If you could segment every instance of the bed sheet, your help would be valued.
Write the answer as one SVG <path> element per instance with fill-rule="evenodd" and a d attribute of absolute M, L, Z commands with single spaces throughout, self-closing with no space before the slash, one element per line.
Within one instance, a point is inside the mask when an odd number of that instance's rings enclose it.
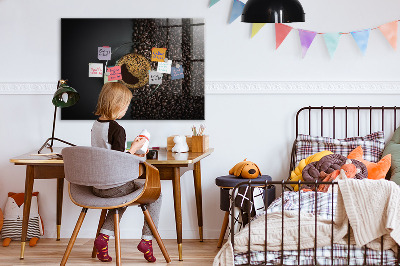
<path fill-rule="evenodd" d="M 300 207 L 300 211 L 315 214 L 323 218 L 331 220 L 335 213 L 337 194 L 333 193 L 313 192 L 314 191 L 302 192 L 287 191 L 283 195 L 270 204 L 267 210 L 267 214 L 282 211 L 282 202 L 284 210 L 298 210 Z M 316 249 L 317 259 L 317 265 L 343 265 L 347 265 L 348 249 L 348 245 L 333 244 L 333 252 L 334 260 L 332 264 L 331 246 L 327 246 Z M 350 245 L 350 265 L 365 265 L 364 262 L 368 265 L 381 265 L 381 252 L 367 248 Z M 300 251 L 300 265 L 314 265 L 314 249 L 304 249 Z M 285 250 L 283 254 L 283 261 L 284 265 L 298 265 L 298 257 L 297 250 Z M 267 265 L 281 265 L 281 251 L 267 251 Z M 254 251 L 250 253 L 250 265 L 264 264 L 265 256 L 265 252 Z M 385 250 L 383 253 L 383 265 L 395 265 L 396 261 L 396 256 L 392 250 Z M 248 253 L 235 254 L 235 265 L 244 265 L 248 264 Z M 265 212 L 253 218 L 253 220 L 265 214 Z"/>

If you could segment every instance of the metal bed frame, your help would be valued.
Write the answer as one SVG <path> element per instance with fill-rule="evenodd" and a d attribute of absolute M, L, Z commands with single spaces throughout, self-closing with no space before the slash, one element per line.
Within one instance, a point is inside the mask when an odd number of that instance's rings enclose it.
<path fill-rule="evenodd" d="M 313 110 L 319 111 L 320 119 L 320 136 L 324 135 L 324 110 L 331 110 L 332 116 L 333 139 L 336 137 L 336 112 L 344 112 L 344 121 L 340 122 L 344 123 L 345 137 L 348 137 L 349 113 L 356 112 L 357 118 L 357 136 L 360 136 L 360 113 L 365 111 L 369 112 L 369 130 L 372 134 L 373 117 L 373 113 L 381 111 L 381 130 L 384 131 L 385 127 L 385 111 L 389 111 L 393 112 L 393 130 L 396 129 L 397 112 L 400 108 L 396 107 L 371 107 L 373 106 L 365 107 L 338 107 L 334 106 L 330 107 L 302 107 L 296 114 L 296 139 L 299 134 L 299 126 L 300 114 L 304 111 L 308 111 L 308 134 L 311 135 L 312 128 L 311 123 L 311 114 Z M 315 185 L 314 191 L 317 192 L 318 186 L 326 184 L 332 185 L 332 189 L 338 184 L 336 181 L 328 182 L 323 182 L 317 181 L 313 182 L 295 181 L 253 181 L 251 180 L 243 182 L 235 186 L 231 195 L 235 195 L 236 190 L 240 187 L 247 186 L 263 188 L 265 192 L 266 198 L 268 198 L 268 187 L 272 185 L 281 186 L 282 190 L 282 195 L 287 190 L 291 190 L 288 185 L 295 184 L 300 186 L 302 184 L 311 185 Z M 265 236 L 264 261 L 258 265 L 272 265 L 267 263 L 267 234 L 268 230 L 267 207 L 267 201 L 264 202 L 265 212 Z M 230 241 L 234 249 L 234 219 L 235 215 L 234 200 L 232 196 L 231 205 L 231 224 Z M 332 217 L 331 226 L 332 230 L 331 245 L 331 260 L 333 265 L 334 261 L 333 238 L 333 230 L 334 218 L 333 214 L 334 208 L 334 193 L 332 193 Z M 282 224 L 280 258 L 280 265 L 284 265 L 283 262 L 284 258 L 283 254 L 284 248 L 284 219 L 282 215 Z M 318 265 L 316 253 L 317 243 L 317 215 L 315 215 L 315 231 L 313 264 L 307 265 Z M 250 247 L 251 239 L 251 220 L 250 218 L 248 223 L 249 231 L 249 241 L 247 247 L 247 265 L 251 265 L 251 251 Z M 289 177 L 291 171 L 296 168 L 295 161 L 296 156 L 295 152 L 296 140 L 293 145 L 291 156 Z M 347 244 L 347 265 L 350 265 L 350 225 L 348 225 Z M 298 234 L 297 265 L 305 265 L 300 263 L 300 256 L 301 252 L 300 245 L 301 239 L 299 230 Z M 380 265 L 384 265 L 383 256 L 383 235 L 381 238 L 381 248 Z M 400 246 L 397 245 L 398 251 L 395 265 L 400 265 Z M 363 265 L 367 265 L 367 261 L 366 246 L 363 246 L 364 252 L 364 261 Z M 315 213 L 317 213 L 317 201 L 318 203 L 317 193 L 315 193 Z M 300 228 L 300 203 L 298 212 L 299 216 L 298 225 Z M 284 197 L 282 197 L 282 212 L 284 212 Z M 253 191 L 250 188 L 250 198 L 252 198 Z M 299 189 L 299 202 L 301 202 L 301 193 Z"/>

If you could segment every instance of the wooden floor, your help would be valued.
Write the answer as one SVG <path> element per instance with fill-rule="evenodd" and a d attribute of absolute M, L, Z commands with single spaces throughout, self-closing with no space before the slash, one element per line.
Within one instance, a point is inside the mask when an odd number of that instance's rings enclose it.
<path fill-rule="evenodd" d="M 166 263 L 156 242 L 154 240 L 153 247 L 157 260 L 155 264 L 150 264 L 143 258 L 143 254 L 136 249 L 136 247 L 140 240 L 121 240 L 122 254 L 122 265 L 155 265 L 190 265 L 212 265 L 213 259 L 219 250 L 216 248 L 217 244 L 217 240 L 204 240 L 204 242 L 199 242 L 199 240 L 183 240 L 183 261 L 178 261 L 178 252 L 176 240 L 163 240 L 172 261 L 170 264 Z M 4 247 L 0 246 L 0 265 L 4 266 L 13 265 L 60 265 L 61 260 L 67 246 L 69 239 L 63 239 L 59 242 L 54 239 L 40 239 L 36 247 L 26 247 L 24 260 L 19 260 L 20 248 L 20 242 L 12 241 L 9 247 Z M 100 262 L 99 260 L 91 258 L 91 253 L 93 245 L 93 240 L 89 239 L 77 239 L 70 255 L 67 265 L 115 265 L 114 259 L 114 244 L 112 238 L 110 242 L 109 253 L 113 258 L 113 262 L 109 263 Z"/>

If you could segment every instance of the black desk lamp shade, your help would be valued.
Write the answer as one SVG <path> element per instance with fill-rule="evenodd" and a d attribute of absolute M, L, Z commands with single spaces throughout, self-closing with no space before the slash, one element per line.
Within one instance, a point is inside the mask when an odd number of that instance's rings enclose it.
<path fill-rule="evenodd" d="M 38 153 L 40 153 L 46 146 L 52 150 L 50 151 L 53 151 L 52 146 L 53 148 L 53 141 L 56 140 L 69 145 L 71 146 L 75 146 L 75 145 L 66 141 L 54 137 L 57 107 L 63 108 L 64 107 L 69 107 L 75 104 L 79 99 L 79 95 L 77 91 L 71 87 L 67 85 L 65 80 L 60 80 L 57 85 L 57 89 L 53 96 L 52 101 L 52 102 L 55 107 L 54 113 L 53 124 L 52 134 L 51 138 L 48 138 L 39 150 Z M 50 144 L 47 142 L 51 141 L 51 143 Z"/>
<path fill-rule="evenodd" d="M 301 22 L 305 22 L 305 16 L 303 8 L 301 4 L 298 0 L 249 0 L 245 5 L 242 14 L 242 22 L 253 23 L 280 23 Z"/>

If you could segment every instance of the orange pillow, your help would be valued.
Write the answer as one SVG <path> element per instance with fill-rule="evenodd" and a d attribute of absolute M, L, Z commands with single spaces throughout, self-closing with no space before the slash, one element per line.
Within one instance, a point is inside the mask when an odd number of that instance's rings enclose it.
<path fill-rule="evenodd" d="M 385 178 L 387 173 L 388 172 L 391 165 L 391 154 L 388 154 L 382 158 L 379 162 L 375 163 L 367 161 L 363 159 L 363 151 L 361 146 L 356 147 L 353 151 L 346 157 L 350 159 L 355 159 L 365 164 L 367 168 L 368 172 L 368 179 L 372 179 L 376 180 Z"/>

